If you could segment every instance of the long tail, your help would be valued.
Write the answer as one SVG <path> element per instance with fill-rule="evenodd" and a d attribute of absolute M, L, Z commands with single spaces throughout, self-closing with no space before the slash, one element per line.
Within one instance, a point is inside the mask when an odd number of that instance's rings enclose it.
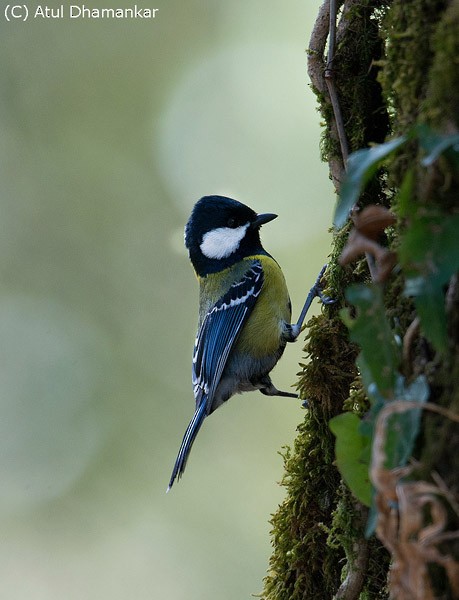
<path fill-rule="evenodd" d="M 182 441 L 180 448 L 172 473 L 167 491 L 168 492 L 171 488 L 176 478 L 179 479 L 185 470 L 186 463 L 194 441 L 206 416 L 206 402 L 202 401 L 200 405 L 196 410 L 194 415 L 187 428 Z"/>

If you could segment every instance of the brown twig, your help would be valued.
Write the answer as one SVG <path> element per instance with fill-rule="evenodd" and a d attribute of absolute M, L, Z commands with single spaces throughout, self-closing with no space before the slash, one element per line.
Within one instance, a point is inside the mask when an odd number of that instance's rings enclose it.
<path fill-rule="evenodd" d="M 411 367 L 412 363 L 411 359 L 414 341 L 416 340 L 419 335 L 420 327 L 420 320 L 417 316 L 410 324 L 407 329 L 404 336 L 403 340 L 402 353 L 403 364 Z"/>
<path fill-rule="evenodd" d="M 459 564 L 452 555 L 447 553 L 440 545 L 447 541 L 457 539 L 458 531 L 446 531 L 448 518 L 446 508 L 439 497 L 451 501 L 452 494 L 432 476 L 437 485 L 424 481 L 403 481 L 402 478 L 411 473 L 414 467 L 410 466 L 391 469 L 386 467 L 386 443 L 388 432 L 388 420 L 391 415 L 403 413 L 408 410 L 429 410 L 459 423 L 459 415 L 450 410 L 431 403 L 420 404 L 414 401 L 393 401 L 381 410 L 376 421 L 370 471 L 370 477 L 376 491 L 375 499 L 378 510 L 377 535 L 392 555 L 392 565 L 389 582 L 391 595 L 401 600 L 435 600 L 434 591 L 431 582 L 428 566 L 433 563 L 437 563 L 445 569 L 453 597 L 459 597 Z M 457 509 L 455 498 L 451 508 Z"/>
<path fill-rule="evenodd" d="M 352 559 L 348 559 L 348 572 L 346 577 L 340 586 L 333 600 L 357 600 L 362 590 L 368 566 L 369 556 L 369 545 L 366 539 L 361 538 L 354 543 L 353 548 L 354 555 Z M 368 511 L 363 508 L 360 504 L 359 519 L 362 530 L 368 516 Z"/>
<path fill-rule="evenodd" d="M 308 48 L 308 74 L 313 86 L 320 94 L 326 94 L 326 87 L 323 75 L 325 69 L 324 56 L 329 29 L 330 9 L 329 0 L 325 0 L 319 10 L 311 35 Z"/>
<path fill-rule="evenodd" d="M 330 136 L 340 143 L 341 151 L 343 152 L 342 136 L 340 130 L 344 131 L 338 97 L 334 80 L 331 75 L 331 68 L 334 57 L 334 47 L 336 36 L 336 12 L 344 0 L 324 0 L 319 10 L 312 32 L 308 49 L 308 74 L 312 84 L 319 94 L 328 99 L 333 109 L 334 119 L 330 124 Z M 329 158 L 330 173 L 337 193 L 339 193 L 341 185 L 345 172 L 345 163 L 346 156 L 334 156 Z M 331 28 L 333 32 L 332 46 L 333 56 L 330 52 L 330 40 L 327 61 L 325 63 L 325 51 Z M 334 13 L 331 9 L 331 2 L 333 5 Z M 336 111 L 339 117 L 337 122 Z M 334 23 L 333 29 L 330 23 Z M 326 74 L 328 69 L 328 78 Z"/>
<path fill-rule="evenodd" d="M 336 0 L 329 0 L 329 43 L 327 61 L 326 67 L 324 72 L 324 76 L 328 91 L 330 100 L 333 110 L 336 128 L 340 145 L 343 164 L 345 169 L 349 153 L 349 148 L 346 134 L 337 90 L 334 77 L 333 64 L 335 56 L 336 34 L 336 23 L 338 6 Z"/>
<path fill-rule="evenodd" d="M 394 266 L 396 258 L 394 253 L 379 244 L 379 239 L 387 227 L 394 224 L 395 220 L 395 216 L 387 209 L 378 205 L 371 205 L 364 208 L 361 212 L 355 211 L 351 214 L 351 218 L 354 224 L 354 229 L 351 230 L 348 240 L 339 258 L 339 264 L 344 265 L 354 261 L 363 254 L 365 255 L 373 282 L 378 283 L 384 282 L 389 276 Z"/>

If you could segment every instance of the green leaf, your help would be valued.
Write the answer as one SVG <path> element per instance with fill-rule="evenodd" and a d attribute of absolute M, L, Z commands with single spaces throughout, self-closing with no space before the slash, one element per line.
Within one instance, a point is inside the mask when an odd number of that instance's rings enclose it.
<path fill-rule="evenodd" d="M 375 174 L 383 161 L 407 141 L 414 138 L 418 138 L 420 146 L 426 154 L 421 164 L 428 167 L 435 162 L 442 153 L 459 169 L 459 134 L 445 135 L 440 135 L 425 125 L 419 125 L 412 128 L 406 135 L 395 138 L 382 144 L 358 150 L 350 155 L 348 159 L 346 174 L 341 186 L 341 192 L 335 209 L 334 222 L 335 228 L 339 229 L 346 223 L 350 211 L 357 201 L 363 189 Z"/>
<path fill-rule="evenodd" d="M 408 410 L 402 413 L 393 414 L 389 419 L 387 424 L 385 450 L 386 458 L 384 466 L 389 469 L 405 466 L 412 454 L 420 428 L 422 412 L 421 408 Z M 407 387 L 404 376 L 398 375 L 395 393 L 395 400 L 417 402 L 422 405 L 429 399 L 430 390 L 426 378 L 421 375 Z M 379 397 L 372 405 L 371 409 L 360 425 L 359 432 L 366 439 L 370 439 L 373 446 L 376 421 L 382 408 L 391 403 L 383 402 Z M 375 498 L 373 493 L 365 534 L 368 539 L 375 532 L 378 512 L 375 503 Z"/>
<path fill-rule="evenodd" d="M 335 210 L 334 225 L 337 229 L 341 228 L 345 223 L 353 206 L 357 201 L 362 190 L 377 171 L 382 161 L 401 146 L 408 139 L 407 136 L 401 136 L 382 144 L 365 149 L 358 150 L 350 155 L 348 159 L 346 176 L 341 186 L 341 193 Z"/>
<path fill-rule="evenodd" d="M 430 293 L 424 293 L 415 298 L 415 302 L 416 310 L 420 320 L 422 330 L 424 334 L 438 351 L 442 352 L 446 350 L 448 342 L 447 329 L 447 321 L 445 309 L 445 298 L 441 289 L 434 288 Z"/>
<path fill-rule="evenodd" d="M 356 285 L 349 287 L 346 291 L 346 299 L 357 307 L 357 313 L 355 318 L 351 318 L 350 313 L 345 310 L 341 312 L 342 319 L 350 330 L 351 339 L 360 345 L 361 351 L 357 361 L 361 372 L 364 385 L 367 391 L 372 384 L 376 386 L 383 399 L 393 399 L 399 360 L 399 350 L 396 344 L 393 332 L 386 317 L 381 287 L 372 285 Z"/>
<path fill-rule="evenodd" d="M 373 493 L 372 501 L 370 507 L 366 526 L 365 531 L 365 538 L 368 539 L 373 535 L 375 531 L 377 526 L 378 512 Z"/>
<path fill-rule="evenodd" d="M 400 217 L 405 217 L 412 216 L 418 208 L 418 205 L 413 201 L 414 179 L 414 169 L 410 167 L 405 174 L 397 196 L 396 204 L 398 207 L 398 213 Z"/>
<path fill-rule="evenodd" d="M 435 286 L 443 286 L 459 267 L 459 245 L 457 241 L 459 222 L 459 215 L 437 214 L 423 216 L 413 219 L 413 223 L 404 234 L 399 251 L 400 258 L 409 278 L 414 279 L 419 278 L 418 286 L 421 282 L 421 291 L 428 288 L 427 282 L 431 282 Z"/>
<path fill-rule="evenodd" d="M 459 229 L 459 215 L 441 215 L 437 213 L 416 218 L 403 237 L 399 249 L 399 256 L 400 262 L 406 274 L 405 294 L 414 297 L 423 332 L 438 351 L 445 351 L 447 340 L 445 304 L 443 287 L 449 280 L 453 274 L 459 270 L 459 245 L 457 241 L 457 233 Z"/>
<path fill-rule="evenodd" d="M 405 466 L 413 451 L 415 442 L 419 432 L 422 412 L 421 407 L 418 409 L 411 409 L 401 413 L 397 413 L 391 416 L 388 421 L 386 444 L 385 448 L 386 456 L 385 467 L 389 469 Z M 406 386 L 404 377 L 400 376 L 397 387 L 396 399 L 401 401 L 418 402 L 421 406 L 428 400 L 430 392 L 429 386 L 425 377 L 421 375 L 414 380 L 410 385 Z"/>
<path fill-rule="evenodd" d="M 365 534 L 369 538 L 374 532 L 377 520 L 377 512 L 372 485 L 369 478 L 370 456 L 374 438 L 376 421 L 382 408 L 391 404 L 385 401 L 378 395 L 377 390 L 373 389 L 374 401 L 368 414 L 361 420 L 353 413 L 344 413 L 330 420 L 329 427 L 336 437 L 335 453 L 337 466 L 344 480 L 355 496 L 364 504 L 371 507 Z M 384 466 L 389 469 L 405 466 L 412 454 L 419 431 L 422 413 L 421 405 L 428 401 L 430 391 L 426 378 L 422 375 L 417 378 L 408 386 L 403 376 L 398 373 L 395 388 L 395 401 L 419 402 L 420 408 L 393 414 L 388 420 L 386 432 L 385 450 L 386 458 Z"/>
<path fill-rule="evenodd" d="M 330 428 L 336 437 L 336 444 L 335 449 L 337 466 L 343 478 L 351 490 L 358 500 L 367 506 L 371 504 L 372 487 L 369 478 L 369 455 L 370 439 L 359 432 L 360 420 L 354 413 L 347 412 L 332 418 L 329 423 Z"/>
<path fill-rule="evenodd" d="M 430 166 L 438 159 L 441 154 L 445 154 L 450 159 L 457 165 L 459 161 L 459 134 L 441 135 L 437 133 L 425 125 L 422 125 L 417 128 L 420 146 L 425 151 L 426 155 L 420 163 L 424 166 Z"/>

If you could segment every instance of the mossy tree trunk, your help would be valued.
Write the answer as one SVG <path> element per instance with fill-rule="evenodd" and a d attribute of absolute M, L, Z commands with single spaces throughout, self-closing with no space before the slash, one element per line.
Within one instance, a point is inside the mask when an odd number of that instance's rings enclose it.
<path fill-rule="evenodd" d="M 349 235 L 350 225 L 335 234 L 327 277 L 327 293 L 338 301 L 309 322 L 305 352 L 309 360 L 302 370 L 298 384 L 301 396 L 310 403 L 293 448 L 285 451 L 285 499 L 272 519 L 273 551 L 262 597 L 266 600 L 368 599 L 387 598 L 428 600 L 459 597 L 459 425 L 444 414 L 423 411 L 421 431 L 412 454 L 416 462 L 416 473 L 410 472 L 410 482 L 428 491 L 439 490 L 447 516 L 440 541 L 428 558 L 411 566 L 401 550 L 401 532 L 397 531 L 391 545 L 380 525 L 378 536 L 364 538 L 368 510 L 355 499 L 335 467 L 335 439 L 328 426 L 331 418 L 348 410 L 364 416 L 370 405 L 355 361 L 360 349 L 351 340 L 339 312 L 346 304 L 345 289 L 351 284 L 370 280 L 366 257 L 351 265 L 339 266 L 338 259 Z M 425 124 L 441 136 L 459 132 L 459 0 L 350 0 L 338 2 L 339 13 L 333 64 L 327 64 L 325 53 L 330 2 L 326 0 L 320 10 L 309 51 L 313 84 L 325 124 L 322 146 L 323 158 L 330 163 L 331 177 L 338 193 L 347 163 L 325 76 L 333 77 L 349 152 L 407 133 L 416 125 Z M 443 299 L 447 321 L 447 351 L 439 352 L 420 328 L 415 302 L 404 293 L 405 273 L 397 265 L 385 283 L 383 293 L 386 316 L 403 345 L 399 369 L 408 382 L 421 375 L 429 382 L 429 403 L 459 414 L 459 287 L 457 270 L 445 286 Z M 396 253 L 408 233 L 427 212 L 447 218 L 459 215 L 459 174 L 448 160 L 439 160 L 427 168 L 421 164 L 419 145 L 409 141 L 373 178 L 359 198 L 359 208 L 376 204 L 389 208 L 397 217 L 396 223 L 386 235 L 384 244 Z M 414 201 L 419 209 L 408 217 L 399 208 L 399 192 L 408 170 L 412 171 Z M 426 540 L 434 520 L 427 509 L 428 499 L 423 509 L 426 521 L 422 525 Z M 403 577 L 419 577 L 416 591 Z"/>

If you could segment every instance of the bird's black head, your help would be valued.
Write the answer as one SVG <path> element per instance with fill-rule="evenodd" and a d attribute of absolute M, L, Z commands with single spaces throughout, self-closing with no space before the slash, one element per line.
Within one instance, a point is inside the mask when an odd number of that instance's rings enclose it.
<path fill-rule="evenodd" d="M 205 196 L 196 203 L 185 229 L 185 245 L 189 251 L 190 259 L 198 275 L 204 276 L 210 273 L 217 272 L 234 264 L 243 258 L 253 254 L 266 253 L 261 244 L 259 233 L 261 225 L 274 219 L 278 215 L 270 214 L 258 214 L 247 206 L 235 200 L 221 196 Z"/>

